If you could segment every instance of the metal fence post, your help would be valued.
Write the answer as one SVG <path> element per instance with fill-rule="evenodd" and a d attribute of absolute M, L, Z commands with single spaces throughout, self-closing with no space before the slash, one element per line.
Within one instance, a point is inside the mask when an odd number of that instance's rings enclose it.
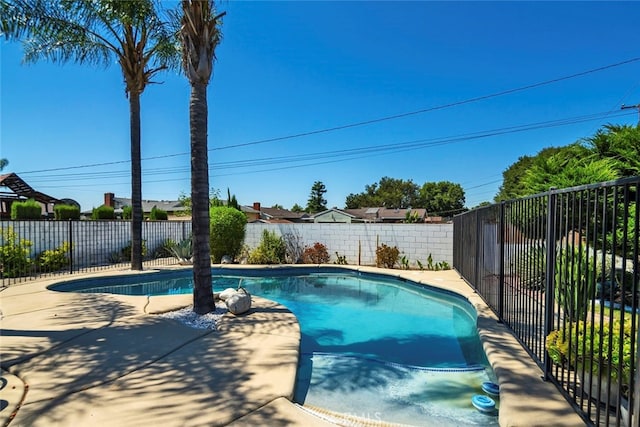
<path fill-rule="evenodd" d="M 73 272 L 73 265 L 74 261 L 73 254 L 73 220 L 69 217 L 68 224 L 68 228 L 69 250 L 69 273 L 72 274 Z"/>
<path fill-rule="evenodd" d="M 556 207 L 557 197 L 553 188 L 548 192 L 547 205 L 547 214 L 546 247 L 546 264 L 545 287 L 545 300 L 544 315 L 545 321 L 544 330 L 547 337 L 553 328 L 554 300 L 556 247 L 555 243 L 556 213 Z M 552 362 L 548 355 L 545 347 L 544 362 L 544 379 L 549 381 L 552 367 Z"/>
<path fill-rule="evenodd" d="M 473 286 L 476 290 L 480 281 L 480 270 L 482 267 L 479 260 L 480 254 L 480 238 L 482 230 L 481 229 L 479 214 L 480 209 L 475 209 L 476 233 L 475 252 L 474 257 L 475 261 L 474 276 Z"/>
<path fill-rule="evenodd" d="M 504 289 L 505 279 L 505 228 L 505 201 L 502 201 L 499 208 L 499 226 L 500 234 L 499 257 L 499 284 L 498 307 L 498 317 L 500 322 L 503 322 Z"/>

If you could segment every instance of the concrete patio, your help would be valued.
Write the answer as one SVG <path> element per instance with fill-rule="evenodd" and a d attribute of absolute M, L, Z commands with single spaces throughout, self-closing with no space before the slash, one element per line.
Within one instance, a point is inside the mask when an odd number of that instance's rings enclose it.
<path fill-rule="evenodd" d="M 292 426 L 357 425 L 357 420 L 318 416 L 291 402 L 299 353 L 300 331 L 296 317 L 284 307 L 266 299 L 254 297 L 251 313 L 241 316 L 225 315 L 217 330 L 193 329 L 177 321 L 153 315 L 191 304 L 191 295 L 144 297 L 49 291 L 47 285 L 71 278 L 133 273 L 127 269 L 88 275 L 77 275 L 13 285 L 0 293 L 2 382 L 0 424 L 14 426 L 152 426 L 212 426 L 216 425 L 251 426 Z M 477 308 L 480 338 L 501 387 L 499 421 L 501 426 L 581 426 L 586 425 L 552 384 L 541 381 L 542 372 L 513 337 L 455 271 L 415 271 L 385 270 L 363 267 L 363 271 L 383 272 L 455 291 L 463 295 Z"/>

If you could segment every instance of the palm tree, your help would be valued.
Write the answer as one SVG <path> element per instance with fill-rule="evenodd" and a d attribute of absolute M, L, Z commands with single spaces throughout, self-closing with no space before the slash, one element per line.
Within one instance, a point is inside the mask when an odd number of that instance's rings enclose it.
<path fill-rule="evenodd" d="M 209 200 L 208 151 L 207 145 L 208 121 L 207 89 L 213 70 L 213 63 L 215 59 L 215 50 L 220 41 L 221 35 L 218 25 L 223 14 L 216 15 L 212 2 L 208 0 L 181 0 L 182 12 L 180 27 L 180 36 L 182 44 L 182 54 L 183 69 L 191 85 L 190 104 L 191 174 L 193 251 L 194 303 L 194 313 L 203 314 L 213 311 L 215 307 L 212 290 L 211 263 L 209 240 L 210 232 Z"/>
<path fill-rule="evenodd" d="M 131 174 L 132 221 L 131 225 L 132 241 L 131 269 L 142 270 L 142 225 L 143 221 L 141 171 L 140 96 L 156 74 L 169 66 L 179 55 L 170 30 L 160 19 L 154 0 L 0 0 L 0 32 L 8 40 L 24 40 L 25 62 L 30 63 L 42 59 L 49 60 L 55 63 L 75 62 L 80 64 L 101 65 L 108 66 L 115 59 L 121 67 L 130 109 Z"/>

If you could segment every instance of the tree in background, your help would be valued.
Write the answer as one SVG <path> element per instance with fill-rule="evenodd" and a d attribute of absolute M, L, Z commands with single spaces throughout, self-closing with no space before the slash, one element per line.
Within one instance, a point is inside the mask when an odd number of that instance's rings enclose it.
<path fill-rule="evenodd" d="M 209 313 L 215 309 L 212 287 L 210 245 L 210 212 L 208 162 L 208 113 L 207 90 L 213 70 L 213 63 L 215 59 L 215 50 L 221 40 L 221 33 L 219 27 L 220 19 L 224 14 L 216 15 L 215 9 L 211 1 L 181 0 L 180 33 L 183 69 L 191 87 L 190 106 L 191 172 L 192 234 L 193 254 L 193 275 L 194 279 L 193 294 L 194 313 L 201 314 Z"/>
<path fill-rule="evenodd" d="M 493 201 L 498 202 L 548 191 L 552 187 L 563 188 L 606 181 L 640 174 L 640 128 L 632 126 L 609 124 L 600 129 L 592 136 L 567 146 L 544 148 L 534 156 L 524 156 L 503 172 L 503 183 Z"/>
<path fill-rule="evenodd" d="M 304 208 L 298 204 L 296 202 L 291 209 L 292 212 L 300 213 L 304 212 Z"/>
<path fill-rule="evenodd" d="M 556 153 L 547 157 L 536 157 L 522 178 L 523 196 L 545 192 L 552 188 L 566 188 L 578 185 L 588 184 L 612 180 L 620 177 L 616 168 L 614 159 L 608 158 L 595 159 L 589 155 L 589 150 L 580 144 L 576 143 L 561 149 Z"/>
<path fill-rule="evenodd" d="M 448 181 L 441 181 L 439 182 L 427 182 L 420 188 L 418 206 L 426 209 L 428 215 L 437 216 L 452 216 L 465 210 L 465 193 L 460 184 L 455 184 Z"/>
<path fill-rule="evenodd" d="M 275 204 L 271 206 L 271 208 L 275 209 L 279 209 L 282 210 L 285 208 L 281 205 L 279 204 Z"/>
<path fill-rule="evenodd" d="M 400 208 L 417 207 L 418 195 L 418 186 L 411 180 L 405 180 L 386 177 L 382 177 L 379 182 L 365 186 L 365 192 L 357 194 L 349 194 L 346 199 L 345 203 L 346 209 L 353 209 L 365 207 L 378 207 L 383 206 L 389 208 Z"/>
<path fill-rule="evenodd" d="M 142 270 L 142 224 L 143 218 L 141 180 L 141 143 L 140 96 L 156 74 L 167 68 L 176 57 L 177 49 L 166 26 L 161 20 L 153 0 L 101 0 L 97 1 L 83 0 L 0 0 L 0 27 L 6 40 L 23 40 L 25 54 L 24 61 L 30 63 L 43 59 L 58 63 L 75 62 L 81 64 L 108 66 L 115 62 L 120 65 L 125 83 L 125 93 L 129 101 L 131 154 L 132 241 L 131 270 Z"/>
<path fill-rule="evenodd" d="M 5 158 L 1 158 L 0 161 L 0 171 L 4 170 L 4 169 L 9 163 L 7 159 Z"/>
<path fill-rule="evenodd" d="M 320 181 L 315 181 L 312 187 L 306 210 L 309 213 L 317 213 L 323 211 L 327 209 L 326 205 L 327 201 L 324 199 L 324 195 L 327 191 L 325 185 Z"/>

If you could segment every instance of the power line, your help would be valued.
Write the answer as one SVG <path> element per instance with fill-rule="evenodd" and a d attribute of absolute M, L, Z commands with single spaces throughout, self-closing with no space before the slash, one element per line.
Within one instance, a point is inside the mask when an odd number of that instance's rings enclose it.
<path fill-rule="evenodd" d="M 640 57 L 636 57 L 627 60 L 580 72 L 569 75 L 489 94 L 470 98 L 463 100 L 409 112 L 397 114 L 359 122 L 288 135 L 213 148 L 208 151 L 217 151 L 291 139 L 320 134 L 378 123 L 449 108 L 498 97 L 523 91 L 559 82 L 575 78 L 640 61 Z M 62 170 L 75 169 L 130 163 L 130 159 L 118 161 L 54 168 L 32 171 L 24 171 L 16 173 L 23 175 L 34 173 L 50 172 Z M 191 154 L 188 152 L 183 152 L 144 158 L 141 160 L 153 160 L 181 156 Z"/>
<path fill-rule="evenodd" d="M 356 148 L 336 150 L 306 154 L 231 161 L 212 164 L 209 169 L 213 177 L 231 176 L 239 174 L 267 172 L 328 164 L 382 155 L 389 151 L 397 153 L 469 141 L 484 138 L 553 127 L 557 127 L 600 119 L 604 116 L 609 117 L 625 116 L 635 114 L 619 111 L 614 114 L 607 112 L 525 124 L 446 137 L 434 138 L 427 138 Z M 49 182 L 53 179 L 62 179 L 66 181 L 100 179 L 128 177 L 128 170 L 102 172 L 62 174 L 35 177 L 30 180 L 37 183 L 39 178 Z M 185 173 L 189 171 L 188 167 L 156 168 L 145 171 L 144 176 L 165 175 L 173 173 Z M 238 172 L 237 169 L 242 168 L 304 162 L 324 159 L 334 159 L 329 160 L 243 172 Z M 234 172 L 223 174 L 214 172 L 224 169 L 234 169 Z M 173 179 L 146 181 L 144 183 L 168 182 Z"/>

